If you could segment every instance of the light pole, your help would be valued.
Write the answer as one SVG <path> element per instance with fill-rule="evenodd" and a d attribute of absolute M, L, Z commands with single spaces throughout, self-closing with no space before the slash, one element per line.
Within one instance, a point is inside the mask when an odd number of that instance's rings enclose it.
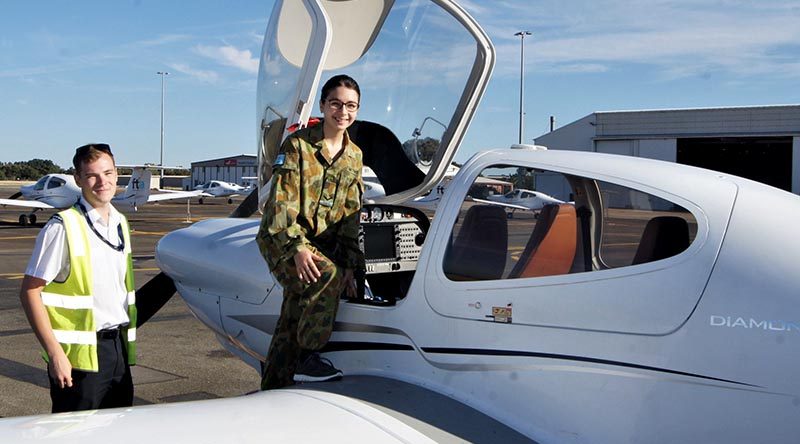
<path fill-rule="evenodd" d="M 157 75 L 161 75 L 161 120 L 160 143 L 160 167 L 159 188 L 163 188 L 163 184 L 164 170 L 163 166 L 164 164 L 163 158 L 164 152 L 164 109 L 165 87 L 165 76 L 170 74 L 164 71 L 165 72 L 157 72 Z"/>
<path fill-rule="evenodd" d="M 518 143 L 522 145 L 523 139 L 523 130 L 524 126 L 523 121 L 524 110 L 523 106 L 524 84 L 524 40 L 525 36 L 530 36 L 533 34 L 528 31 L 520 31 L 514 34 L 515 36 L 519 36 L 521 40 L 520 65 L 520 91 L 519 114 L 519 138 Z"/>

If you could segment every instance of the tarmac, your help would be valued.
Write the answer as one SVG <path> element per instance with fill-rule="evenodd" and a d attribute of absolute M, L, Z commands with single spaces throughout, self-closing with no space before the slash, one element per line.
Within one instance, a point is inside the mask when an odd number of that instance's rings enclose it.
<path fill-rule="evenodd" d="M 168 303 L 137 332 L 137 365 L 132 369 L 135 388 L 134 405 L 154 404 L 238 396 L 257 390 L 260 382 L 258 372 L 222 348 L 212 332 L 194 317 L 177 292 Z M 39 344 L 31 330 L 19 301 L 19 287 L 38 232 L 55 210 L 38 211 L 36 225 L 24 227 L 18 224 L 19 215 L 25 213 L 24 208 L 0 206 L 0 394 L 0 417 L 9 417 L 50 413 L 49 383 Z M 188 205 L 184 199 L 143 205 L 135 212 L 126 212 L 132 229 L 135 281 L 138 288 L 160 272 L 154 260 L 155 245 L 164 234 L 207 218 L 226 217 L 244 198 L 235 196 L 233 204 L 227 204 L 227 198 L 206 198 L 204 204 L 199 205 L 194 197 Z M 18 191 L 20 182 L 0 181 L 0 196 L 7 197 Z"/>

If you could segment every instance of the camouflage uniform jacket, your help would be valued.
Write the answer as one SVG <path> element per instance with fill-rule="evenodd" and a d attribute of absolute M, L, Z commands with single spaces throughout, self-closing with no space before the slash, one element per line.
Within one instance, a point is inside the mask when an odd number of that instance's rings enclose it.
<path fill-rule="evenodd" d="M 362 172 L 362 153 L 345 132 L 342 149 L 335 159 L 328 159 L 324 153 L 323 122 L 312 127 L 302 129 L 290 135 L 283 143 L 273 165 L 272 188 L 264 212 L 257 238 L 258 245 L 270 268 L 273 272 L 280 262 L 291 259 L 299 250 L 313 246 L 340 266 L 349 269 L 364 269 L 364 258 L 359 246 L 359 215 L 363 191 Z"/>

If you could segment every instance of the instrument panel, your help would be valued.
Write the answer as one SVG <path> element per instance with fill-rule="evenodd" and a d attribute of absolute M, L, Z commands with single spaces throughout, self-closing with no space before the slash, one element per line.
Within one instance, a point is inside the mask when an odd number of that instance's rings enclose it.
<path fill-rule="evenodd" d="M 365 205 L 361 211 L 361 221 L 359 233 L 359 245 L 365 256 L 367 274 L 389 273 L 415 270 L 419 255 L 429 223 L 427 217 L 418 210 L 395 206 L 373 205 Z"/>

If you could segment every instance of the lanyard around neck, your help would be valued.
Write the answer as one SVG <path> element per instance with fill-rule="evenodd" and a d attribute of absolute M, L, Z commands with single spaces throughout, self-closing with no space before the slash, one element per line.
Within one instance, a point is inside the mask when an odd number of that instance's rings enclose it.
<path fill-rule="evenodd" d="M 117 225 L 118 236 L 121 244 L 115 246 L 107 239 L 98 232 L 93 223 L 88 215 L 88 212 L 84 206 L 81 202 L 76 202 L 76 206 L 80 209 L 85 218 L 88 225 L 95 235 L 103 241 L 107 245 L 113 249 L 119 252 L 123 251 L 125 247 L 125 239 L 123 235 L 121 223 Z"/>

